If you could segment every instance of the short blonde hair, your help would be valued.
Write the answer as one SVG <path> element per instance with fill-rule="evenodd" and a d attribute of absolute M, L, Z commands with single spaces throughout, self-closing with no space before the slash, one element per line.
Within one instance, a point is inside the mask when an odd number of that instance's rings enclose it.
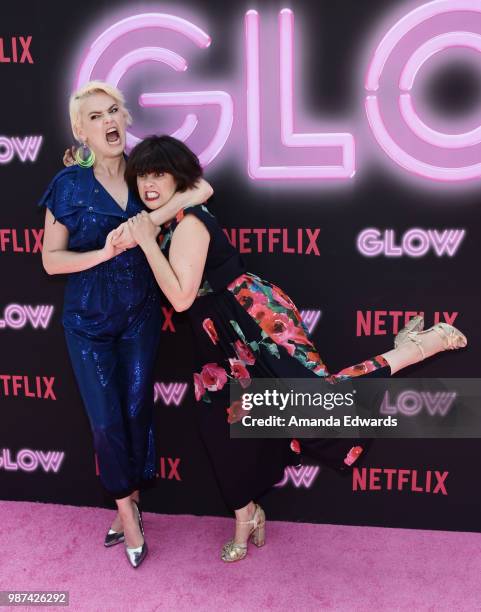
<path fill-rule="evenodd" d="M 127 121 L 127 125 L 131 125 L 132 119 L 130 114 L 125 105 L 125 99 L 121 91 L 117 88 L 105 82 L 99 80 L 95 80 L 87 83 L 71 94 L 69 102 L 69 110 L 71 126 L 74 137 L 79 141 L 78 133 L 78 129 L 80 121 L 80 109 L 82 100 L 91 95 L 97 93 L 104 93 L 114 99 L 119 105 L 126 116 Z"/>

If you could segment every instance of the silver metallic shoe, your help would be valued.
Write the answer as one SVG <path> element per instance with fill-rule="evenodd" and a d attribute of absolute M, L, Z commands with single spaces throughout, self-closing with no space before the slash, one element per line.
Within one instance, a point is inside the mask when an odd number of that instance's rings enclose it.
<path fill-rule="evenodd" d="M 104 544 L 105 547 L 111 547 L 124 541 L 124 532 L 122 531 L 118 532 L 110 528 L 105 537 Z"/>
<path fill-rule="evenodd" d="M 394 340 L 394 347 L 396 348 L 405 341 L 408 336 L 409 332 L 419 332 L 423 330 L 424 326 L 424 320 L 423 316 L 417 315 L 409 320 L 407 324 L 404 328 L 399 331 Z"/>
<path fill-rule="evenodd" d="M 132 548 L 128 547 L 125 541 L 125 549 L 126 555 L 132 567 L 137 568 L 143 561 L 147 555 L 148 551 L 147 544 L 145 540 L 143 524 L 141 513 L 138 506 L 137 502 L 134 500 L 132 500 L 137 516 L 139 526 L 141 533 L 144 538 L 144 542 L 140 547 Z"/>

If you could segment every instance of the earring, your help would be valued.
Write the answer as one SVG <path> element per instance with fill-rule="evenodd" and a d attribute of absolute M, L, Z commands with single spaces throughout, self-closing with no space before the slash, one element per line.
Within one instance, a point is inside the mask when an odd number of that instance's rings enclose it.
<path fill-rule="evenodd" d="M 75 153 L 75 160 L 78 165 L 83 168 L 89 168 L 94 164 L 95 160 L 95 155 L 94 151 L 89 148 L 86 143 L 82 143 L 82 146 L 77 149 Z"/>

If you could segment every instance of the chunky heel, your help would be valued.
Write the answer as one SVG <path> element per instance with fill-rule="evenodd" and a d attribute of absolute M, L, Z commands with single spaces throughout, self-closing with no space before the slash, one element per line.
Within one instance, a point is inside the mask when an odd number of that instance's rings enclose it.
<path fill-rule="evenodd" d="M 256 503 L 253 518 L 247 521 L 235 521 L 239 524 L 249 524 L 253 526 L 245 544 L 236 543 L 234 540 L 231 540 L 224 545 L 221 555 L 221 559 L 226 562 L 231 562 L 238 561 L 246 557 L 247 553 L 249 539 L 258 547 L 265 545 L 265 514 L 262 508 Z"/>
<path fill-rule="evenodd" d="M 263 522 L 261 526 L 260 524 L 253 532 L 251 538 L 252 542 L 258 547 L 262 547 L 265 543 L 265 522 Z"/>

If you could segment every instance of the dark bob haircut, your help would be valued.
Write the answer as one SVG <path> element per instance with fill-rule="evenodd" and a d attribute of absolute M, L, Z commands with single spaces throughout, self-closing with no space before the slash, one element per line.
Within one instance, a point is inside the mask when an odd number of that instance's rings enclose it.
<path fill-rule="evenodd" d="M 203 173 L 202 168 L 196 155 L 181 141 L 168 135 L 157 136 L 153 135 L 146 138 L 133 148 L 128 158 L 125 173 L 125 179 L 132 192 L 138 194 L 137 185 L 137 175 L 158 172 L 164 172 L 172 174 L 177 185 L 177 191 L 183 192 L 195 186 L 196 182 L 201 178 Z"/>

